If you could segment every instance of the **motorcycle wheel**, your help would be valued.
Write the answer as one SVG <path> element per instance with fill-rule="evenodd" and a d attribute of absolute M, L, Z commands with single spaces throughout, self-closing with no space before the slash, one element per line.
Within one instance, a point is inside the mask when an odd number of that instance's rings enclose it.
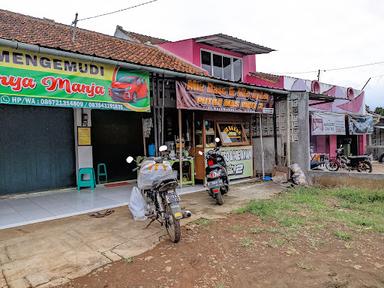
<path fill-rule="evenodd" d="M 340 167 L 340 166 L 337 161 L 331 161 L 333 160 L 329 161 L 326 165 L 327 170 L 332 171 L 338 171 Z"/>
<path fill-rule="evenodd" d="M 224 201 L 223 196 L 221 192 L 217 192 L 215 196 L 216 196 L 216 203 L 219 205 L 223 205 L 224 203 Z"/>
<path fill-rule="evenodd" d="M 358 172 L 364 172 L 371 173 L 372 171 L 372 164 L 368 161 L 362 161 L 364 162 L 360 162 L 357 169 Z"/>
<path fill-rule="evenodd" d="M 180 241 L 181 237 L 181 231 L 180 224 L 180 220 L 176 219 L 173 214 L 171 210 L 169 205 L 167 203 L 166 208 L 166 212 L 168 216 L 166 222 L 166 229 L 171 241 L 174 243 L 176 243 Z"/>

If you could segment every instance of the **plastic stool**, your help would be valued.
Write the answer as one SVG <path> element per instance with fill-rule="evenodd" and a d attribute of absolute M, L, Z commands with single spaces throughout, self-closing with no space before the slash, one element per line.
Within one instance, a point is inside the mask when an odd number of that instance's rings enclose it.
<path fill-rule="evenodd" d="M 92 168 L 80 168 L 78 173 L 77 190 L 80 191 L 80 188 L 83 187 L 90 187 L 92 192 L 93 191 L 94 191 L 96 185 L 95 180 L 95 176 L 94 169 Z M 89 179 L 83 179 L 84 174 L 85 175 L 89 175 Z"/>
<path fill-rule="evenodd" d="M 104 182 L 107 182 L 108 177 L 107 176 L 107 171 L 106 164 L 104 163 L 101 163 L 97 164 L 97 183 L 100 184 L 101 182 L 100 178 L 102 177 L 106 177 L 105 178 Z"/>

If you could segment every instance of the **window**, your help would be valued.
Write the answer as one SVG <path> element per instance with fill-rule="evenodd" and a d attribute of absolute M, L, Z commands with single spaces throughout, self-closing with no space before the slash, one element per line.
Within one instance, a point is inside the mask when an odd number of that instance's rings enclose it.
<path fill-rule="evenodd" d="M 237 123 L 218 123 L 218 127 L 219 135 L 224 146 L 232 145 L 247 144 L 248 140 L 247 134 L 246 136 L 247 131 L 245 131 L 243 124 Z"/>
<path fill-rule="evenodd" d="M 228 57 L 221 55 L 201 50 L 201 67 L 207 71 L 215 77 L 227 80 L 238 81 L 242 81 L 242 60 L 238 58 Z"/>
<path fill-rule="evenodd" d="M 208 71 L 210 74 L 210 76 L 212 72 L 211 69 L 211 53 L 205 51 L 201 51 L 201 58 L 202 68 Z"/>

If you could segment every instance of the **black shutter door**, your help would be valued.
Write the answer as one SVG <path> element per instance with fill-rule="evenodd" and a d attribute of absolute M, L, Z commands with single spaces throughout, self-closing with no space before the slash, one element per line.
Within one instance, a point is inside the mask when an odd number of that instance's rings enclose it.
<path fill-rule="evenodd" d="M 22 106 L 0 105 L 0 195 L 18 193 L 47 190 L 51 189 L 69 187 L 75 185 L 75 159 L 73 123 L 73 109 Z"/>

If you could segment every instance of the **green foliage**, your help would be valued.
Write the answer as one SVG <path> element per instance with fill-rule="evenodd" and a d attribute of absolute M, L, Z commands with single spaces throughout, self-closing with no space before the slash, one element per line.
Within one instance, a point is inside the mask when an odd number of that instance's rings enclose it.
<path fill-rule="evenodd" d="M 335 188 L 307 187 L 306 188 L 290 189 L 288 192 L 269 200 L 254 200 L 250 202 L 244 207 L 237 210 L 237 213 L 251 213 L 258 216 L 264 221 L 273 221 L 284 227 L 295 229 L 305 226 L 318 227 L 324 227 L 330 223 L 338 223 L 346 225 L 354 229 L 375 231 L 380 233 L 384 233 L 384 190 L 372 190 L 344 187 L 346 188 Z M 263 232 L 256 229 L 252 231 L 251 228 L 251 233 L 258 233 Z"/>
<path fill-rule="evenodd" d="M 378 114 L 382 116 L 384 116 L 384 108 L 380 107 L 376 107 L 374 111 L 374 113 Z"/>
<path fill-rule="evenodd" d="M 344 241 L 348 241 L 352 239 L 352 236 L 346 232 L 337 230 L 338 231 L 334 231 L 334 235 L 339 239 Z"/>
<path fill-rule="evenodd" d="M 196 224 L 200 226 L 208 226 L 212 221 L 209 219 L 204 218 L 200 218 L 195 221 L 193 222 Z"/>

